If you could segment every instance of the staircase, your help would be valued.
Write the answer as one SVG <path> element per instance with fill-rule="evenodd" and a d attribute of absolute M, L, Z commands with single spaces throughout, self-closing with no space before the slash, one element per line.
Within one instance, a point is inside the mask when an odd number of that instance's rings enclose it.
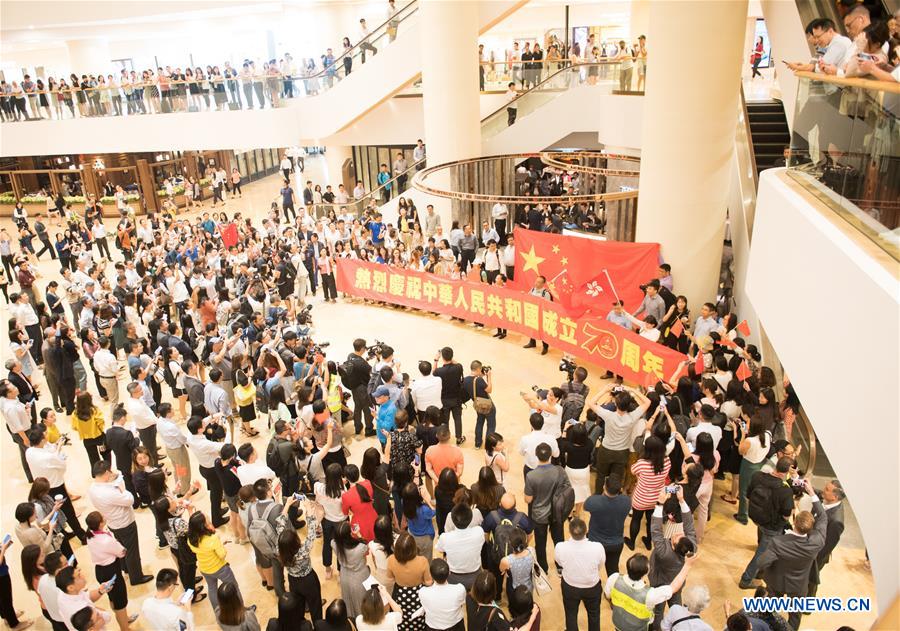
<path fill-rule="evenodd" d="M 754 101 L 746 103 L 749 120 L 757 174 L 761 171 L 775 166 L 775 161 L 783 158 L 784 147 L 790 144 L 790 134 L 782 102 L 774 100 L 768 101 Z"/>

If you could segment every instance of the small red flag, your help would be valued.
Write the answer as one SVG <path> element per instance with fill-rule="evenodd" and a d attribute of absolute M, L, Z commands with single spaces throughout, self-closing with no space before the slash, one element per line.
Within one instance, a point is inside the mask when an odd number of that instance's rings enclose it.
<path fill-rule="evenodd" d="M 745 319 L 740 322 L 735 328 L 745 337 L 749 336 L 751 333 L 747 320 Z"/>
<path fill-rule="evenodd" d="M 737 370 L 735 375 L 740 381 L 744 381 L 753 374 L 748 367 L 746 361 L 742 361 Z"/>
<path fill-rule="evenodd" d="M 677 318 L 674 322 L 669 329 L 670 334 L 674 335 L 676 337 L 681 337 L 684 331 L 684 327 L 682 322 L 680 318 Z"/>
<path fill-rule="evenodd" d="M 728 337 L 722 337 L 718 342 L 719 345 L 731 348 L 736 348 L 736 343 Z"/>
<path fill-rule="evenodd" d="M 232 222 L 220 227 L 220 233 L 223 243 L 226 248 L 229 248 L 237 244 L 239 239 L 236 225 Z"/>
<path fill-rule="evenodd" d="M 698 351 L 695 361 L 695 375 L 701 375 L 704 371 L 705 365 L 702 351 Z"/>

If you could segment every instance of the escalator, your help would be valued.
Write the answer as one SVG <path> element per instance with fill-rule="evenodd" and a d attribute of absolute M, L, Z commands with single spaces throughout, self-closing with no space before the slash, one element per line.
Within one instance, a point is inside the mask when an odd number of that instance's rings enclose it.
<path fill-rule="evenodd" d="M 784 148 L 790 144 L 790 133 L 782 102 L 775 100 L 767 101 L 753 101 L 745 103 L 749 121 L 750 133 L 757 176 L 762 170 L 778 166 L 784 166 L 784 162 L 775 163 L 783 158 Z"/>
<path fill-rule="evenodd" d="M 641 146 L 632 132 L 640 127 L 640 97 L 613 94 L 619 90 L 619 61 L 570 65 L 554 70 L 536 86 L 522 93 L 514 100 L 501 106 L 482 120 L 482 154 L 490 155 L 531 152 L 549 147 L 559 140 L 575 132 L 587 131 L 609 140 L 609 144 L 617 146 Z M 512 104 L 516 109 L 515 121 L 511 125 L 508 108 Z M 603 111 L 605 116 L 597 116 L 598 111 Z"/>

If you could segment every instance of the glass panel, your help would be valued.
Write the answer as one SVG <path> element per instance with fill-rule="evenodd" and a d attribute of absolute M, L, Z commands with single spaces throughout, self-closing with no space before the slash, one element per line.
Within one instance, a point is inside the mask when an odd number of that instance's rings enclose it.
<path fill-rule="evenodd" d="M 799 72 L 800 79 L 788 174 L 849 224 L 871 240 L 896 260 L 900 261 L 900 125 L 897 118 L 900 113 L 900 84 L 895 82 L 835 77 Z"/>
<path fill-rule="evenodd" d="M 258 175 L 264 173 L 265 169 L 264 158 L 263 160 L 262 150 L 256 149 L 254 151 L 257 171 Z"/>
<path fill-rule="evenodd" d="M 566 66 L 552 73 L 534 87 L 521 93 L 512 101 L 508 102 L 487 117 L 482 120 L 482 139 L 489 139 L 500 133 L 509 126 L 513 125 L 514 121 L 528 115 L 569 88 L 585 86 L 593 86 L 607 91 L 622 90 L 628 87 L 620 84 L 620 62 L 603 62 L 601 63 L 589 63 Z M 514 105 L 515 113 L 509 111 L 509 105 Z"/>
<path fill-rule="evenodd" d="M 267 171 L 271 169 L 273 165 L 272 164 L 271 151 L 267 149 L 262 150 L 263 157 L 265 170 Z"/>

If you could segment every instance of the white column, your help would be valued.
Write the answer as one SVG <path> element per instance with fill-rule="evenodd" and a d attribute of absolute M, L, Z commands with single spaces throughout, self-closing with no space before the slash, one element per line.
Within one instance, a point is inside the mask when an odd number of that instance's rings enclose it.
<path fill-rule="evenodd" d="M 78 72 L 110 72 L 111 55 L 108 40 L 104 38 L 89 38 L 85 39 L 71 40 L 66 41 L 69 58 L 69 67 Z"/>
<path fill-rule="evenodd" d="M 696 311 L 701 303 L 715 300 L 722 254 L 726 206 L 739 103 L 740 76 L 748 0 L 721 2 L 654 0 L 651 4 L 648 48 L 652 53 L 644 100 L 640 186 L 636 241 L 661 243 L 664 260 L 672 265 L 678 294 L 685 294 Z M 679 67 L 684 59 L 703 59 L 703 73 L 690 80 Z M 705 40 L 710 33 L 716 33 L 716 53 L 710 56 Z"/>
<path fill-rule="evenodd" d="M 450 2 L 443 0 L 420 0 L 422 73 L 425 141 L 429 166 L 461 159 L 477 157 L 481 155 L 481 135 L 479 105 L 478 60 L 477 52 L 479 16 L 479 2 Z M 449 232 L 452 216 L 450 199 L 442 199 L 435 203 L 435 210 L 440 216 L 445 235 Z M 433 182 L 441 188 L 449 188 L 449 171 L 445 178 Z"/>
<path fill-rule="evenodd" d="M 630 37 L 629 44 L 636 42 L 639 36 L 648 34 L 650 18 L 650 0 L 633 0 L 631 3 L 630 26 Z"/>
<path fill-rule="evenodd" d="M 337 192 L 339 184 L 344 183 L 348 194 L 352 192 L 355 182 L 343 182 L 342 177 L 342 168 L 345 161 L 352 158 L 352 146 L 328 145 L 324 154 L 325 160 L 325 183 L 332 186 L 333 192 Z"/>

